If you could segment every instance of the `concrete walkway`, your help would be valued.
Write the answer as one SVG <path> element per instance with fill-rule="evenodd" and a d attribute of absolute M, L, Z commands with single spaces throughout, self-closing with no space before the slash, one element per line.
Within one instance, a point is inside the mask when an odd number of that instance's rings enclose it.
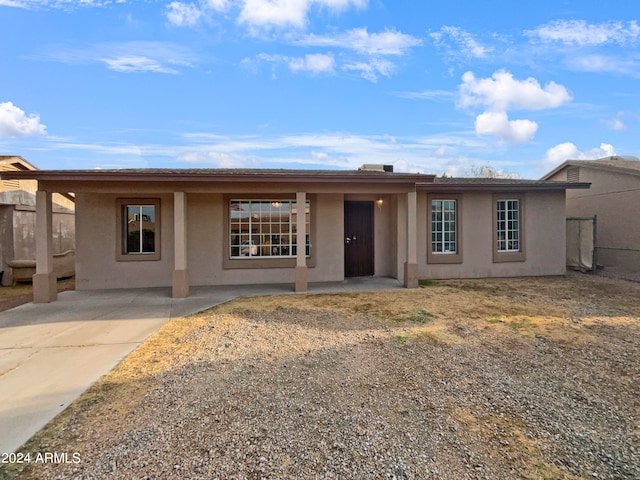
<path fill-rule="evenodd" d="M 110 371 L 127 355 L 169 320 L 201 311 L 240 296 L 292 294 L 292 285 L 192 287 L 190 297 L 185 299 L 172 299 L 170 289 L 150 289 L 91 291 L 70 291 L 59 294 L 58 301 L 48 304 L 28 304 L 0 313 L 0 452 L 13 452 L 102 376 Z M 329 293 L 403 288 L 396 279 L 364 277 L 341 282 L 309 285 L 309 293 Z"/>

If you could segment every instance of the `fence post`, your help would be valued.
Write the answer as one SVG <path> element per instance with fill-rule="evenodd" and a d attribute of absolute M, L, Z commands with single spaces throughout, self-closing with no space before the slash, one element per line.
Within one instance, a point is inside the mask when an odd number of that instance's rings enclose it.
<path fill-rule="evenodd" d="M 596 245 L 597 235 L 597 215 L 594 215 L 593 220 L 593 243 L 592 266 L 592 271 L 593 275 L 597 275 L 597 249 Z"/>

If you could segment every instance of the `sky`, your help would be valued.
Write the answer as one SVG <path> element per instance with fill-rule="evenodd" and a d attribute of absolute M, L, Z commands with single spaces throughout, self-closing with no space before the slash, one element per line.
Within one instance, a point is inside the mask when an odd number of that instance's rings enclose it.
<path fill-rule="evenodd" d="M 633 0 L 528 1 L 332 0 L 78 0 L 0 0 L 0 155 L 19 155 L 41 169 L 152 168 L 252 168 L 355 169 L 366 163 L 393 164 L 396 172 L 415 172 L 463 176 L 484 165 L 505 174 L 537 179 L 568 159 L 592 159 L 611 155 L 640 156 L 640 2 Z"/>

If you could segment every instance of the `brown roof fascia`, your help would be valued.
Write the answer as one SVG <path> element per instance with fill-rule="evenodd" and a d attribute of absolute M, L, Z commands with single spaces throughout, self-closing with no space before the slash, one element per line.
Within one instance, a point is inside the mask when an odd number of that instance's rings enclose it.
<path fill-rule="evenodd" d="M 419 183 L 416 186 L 417 191 L 449 192 L 472 191 L 493 191 L 504 192 L 527 191 L 554 191 L 570 189 L 589 189 L 592 183 L 582 182 L 547 182 L 525 183 L 481 183 L 428 183 L 427 184 Z"/>
<path fill-rule="evenodd" d="M 427 182 L 433 181 L 434 175 L 391 173 L 352 172 L 350 171 L 325 173 L 321 171 L 297 172 L 277 171 L 249 171 L 223 172 L 190 170 L 146 171 L 142 170 L 130 171 L 72 171 L 39 170 L 26 172 L 0 172 L 0 177 L 4 179 L 31 179 L 43 181 L 100 182 L 142 182 L 147 181 L 160 182 L 218 182 L 222 183 L 235 182 L 267 182 L 290 183 L 310 182 L 315 183 L 378 183 L 389 184 Z"/>

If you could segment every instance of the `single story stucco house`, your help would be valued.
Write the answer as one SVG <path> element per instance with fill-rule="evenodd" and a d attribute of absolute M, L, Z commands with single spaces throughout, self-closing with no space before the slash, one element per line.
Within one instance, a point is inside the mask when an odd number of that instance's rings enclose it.
<path fill-rule="evenodd" d="M 76 203 L 76 288 L 80 290 L 172 286 L 173 297 L 188 297 L 190 286 L 268 283 L 292 283 L 298 292 L 306 291 L 310 282 L 340 281 L 351 276 L 389 276 L 399 279 L 407 287 L 417 287 L 418 279 L 554 275 L 565 274 L 565 192 L 567 188 L 589 188 L 586 183 L 527 180 L 437 178 L 427 174 L 393 173 L 392 166 L 366 165 L 357 171 L 305 170 L 201 169 L 62 170 L 2 173 L 2 179 L 27 178 L 38 180 L 37 272 L 34 276 L 34 302 L 47 302 L 56 299 L 55 282 L 51 274 L 51 195 L 56 192 L 74 192 Z"/>

